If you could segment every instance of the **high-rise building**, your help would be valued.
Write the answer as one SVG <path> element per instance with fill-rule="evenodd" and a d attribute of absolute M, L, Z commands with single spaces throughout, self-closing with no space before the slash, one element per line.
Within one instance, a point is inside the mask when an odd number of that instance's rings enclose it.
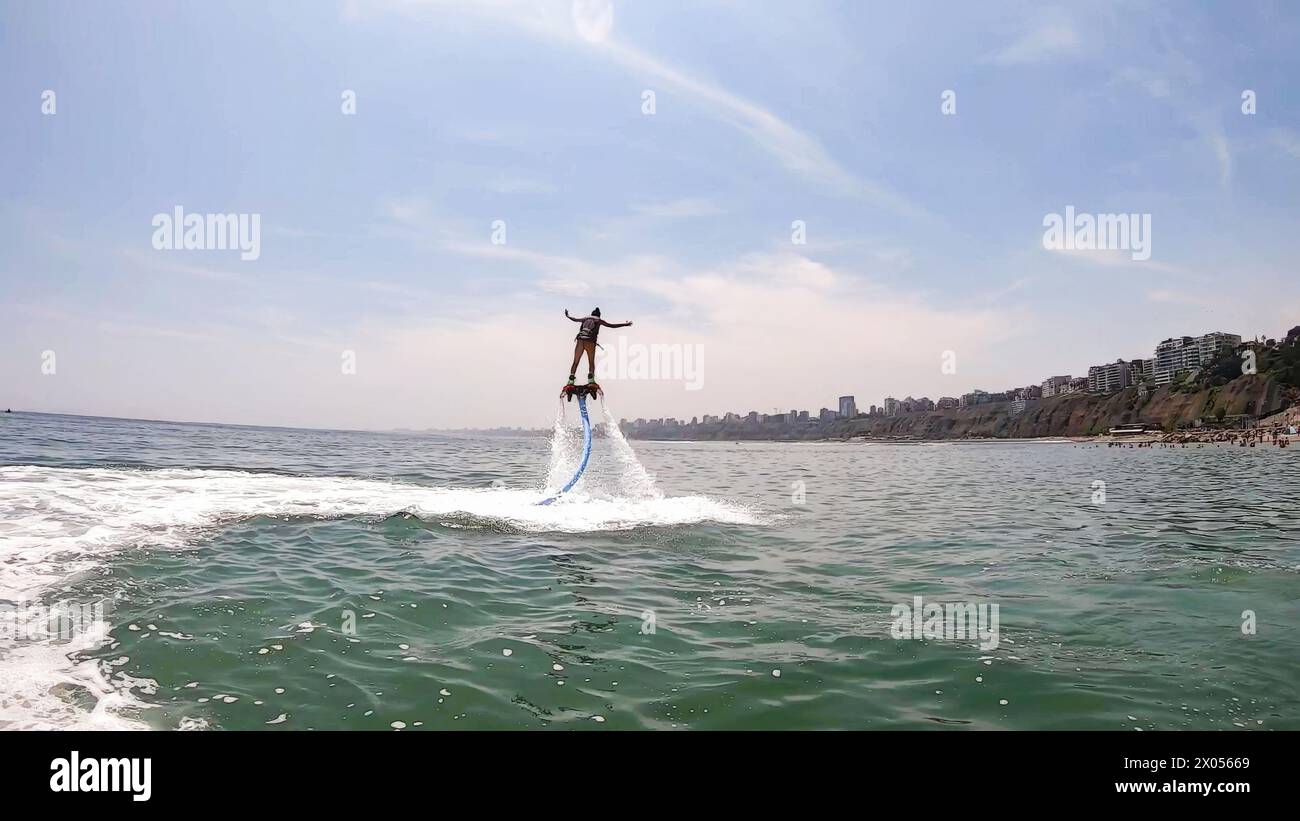
<path fill-rule="evenodd" d="M 1118 360 L 1114 363 L 1089 367 L 1087 379 L 1087 389 L 1089 393 L 1104 394 L 1110 394 L 1126 388 L 1135 383 L 1134 366 L 1130 363 L 1123 360 Z"/>
<path fill-rule="evenodd" d="M 991 401 L 989 393 L 980 389 L 976 389 L 971 392 L 962 395 L 959 400 L 959 406 L 965 408 L 987 403 Z"/>
<path fill-rule="evenodd" d="M 1154 368 L 1155 362 L 1154 358 L 1146 358 L 1130 360 L 1134 370 L 1135 382 L 1148 381 L 1152 381 L 1154 377 Z"/>
<path fill-rule="evenodd" d="M 1219 332 L 1211 332 L 1198 337 L 1185 336 L 1166 339 L 1156 346 L 1153 370 L 1153 382 L 1157 385 L 1171 384 L 1179 373 L 1197 371 L 1204 365 L 1211 361 L 1221 348 L 1238 346 L 1241 342 L 1241 336 Z"/>
<path fill-rule="evenodd" d="M 1059 395 L 1065 392 L 1061 389 L 1069 386 L 1072 377 L 1068 375 L 1050 377 L 1041 383 L 1041 394 L 1043 398 L 1048 398 Z"/>
<path fill-rule="evenodd" d="M 1169 338 L 1158 344 L 1155 350 L 1154 381 L 1156 385 L 1168 384 L 1173 381 L 1175 375 L 1181 372 L 1199 367 L 1199 348 L 1193 344 L 1193 338 L 1188 336 Z"/>
<path fill-rule="evenodd" d="M 1205 365 L 1212 361 L 1223 348 L 1235 348 L 1242 343 L 1242 336 L 1220 332 L 1211 332 L 1196 338 L 1198 346 L 1201 366 Z"/>
<path fill-rule="evenodd" d="M 851 396 L 841 396 L 838 401 L 839 407 L 839 414 L 842 418 L 851 419 L 855 418 L 857 414 L 856 408 L 855 397 Z"/>

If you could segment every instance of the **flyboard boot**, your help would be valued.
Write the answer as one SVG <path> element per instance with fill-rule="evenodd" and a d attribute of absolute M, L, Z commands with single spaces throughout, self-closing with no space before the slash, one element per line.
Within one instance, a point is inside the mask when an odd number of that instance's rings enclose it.
<path fill-rule="evenodd" d="M 571 402 L 575 396 L 596 399 L 604 391 L 591 375 L 586 385 L 576 385 L 574 381 L 574 377 L 570 376 L 566 385 L 562 389 L 560 396 Z"/>

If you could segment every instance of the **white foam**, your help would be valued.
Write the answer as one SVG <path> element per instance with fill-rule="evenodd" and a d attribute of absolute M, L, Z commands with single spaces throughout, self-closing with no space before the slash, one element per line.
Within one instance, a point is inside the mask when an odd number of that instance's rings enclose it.
<path fill-rule="evenodd" d="M 700 496 L 664 497 L 641 467 L 606 412 L 607 435 L 599 444 L 615 453 L 609 475 L 599 474 L 547 507 L 536 504 L 545 495 L 541 489 L 432 487 L 406 483 L 343 477 L 303 477 L 236 471 L 185 469 L 60 468 L 33 466 L 0 466 L 0 600 L 33 601 L 66 583 L 73 575 L 98 567 L 107 557 L 128 547 L 173 548 L 197 543 L 221 525 L 257 517 L 382 517 L 407 512 L 428 521 L 469 517 L 502 523 L 521 531 L 580 533 L 700 523 L 759 524 L 761 518 L 748 507 Z M 118 716 L 126 704 L 137 707 L 127 687 L 106 680 L 96 663 L 68 659 L 74 649 L 89 649 L 106 640 L 107 630 L 80 648 L 52 644 L 18 644 L 0 637 L 0 727 L 132 726 L 135 721 Z M 557 423 L 551 475 L 570 474 L 576 462 L 572 433 Z M 57 694 L 60 685 L 71 685 L 94 697 L 98 706 L 87 716 Z"/>
<path fill-rule="evenodd" d="M 219 524 L 258 516 L 335 518 L 358 516 L 381 517 L 406 512 L 430 521 L 465 516 L 505 523 L 527 532 L 582 532 L 688 524 L 708 521 L 757 525 L 761 518 L 749 507 L 698 496 L 664 497 L 651 487 L 639 499 L 585 492 L 582 483 L 553 506 L 536 504 L 545 494 L 535 489 L 434 487 L 405 483 L 342 477 L 304 477 L 222 470 L 170 469 L 152 470 L 15 466 L 0 468 L 0 521 L 4 522 L 0 552 L 0 598 L 17 599 L 44 590 L 78 570 L 95 566 L 101 556 L 130 546 L 171 547 L 192 543 L 197 534 Z"/>
<path fill-rule="evenodd" d="M 144 724 L 131 714 L 144 706 L 130 692 L 140 681 L 126 676 L 111 682 L 105 673 L 112 667 L 76 655 L 101 645 L 107 638 L 107 625 L 101 621 L 90 630 L 69 641 L 14 641 L 7 637 L 0 641 L 0 730 L 118 730 L 144 728 Z M 93 706 L 87 709 L 68 696 L 74 693 Z"/>
<path fill-rule="evenodd" d="M 636 457 L 635 453 L 623 435 L 613 414 L 602 399 L 601 404 L 603 430 L 609 443 L 617 470 L 618 482 L 615 492 L 615 496 L 643 499 L 660 499 L 664 496 L 658 489 L 653 478 L 645 469 Z"/>
<path fill-rule="evenodd" d="M 571 477 L 576 469 L 582 450 L 582 437 L 579 429 L 567 426 L 565 415 L 565 401 L 560 399 L 550 440 L 551 452 L 550 464 L 545 485 L 546 493 L 551 494 L 557 492 Z"/>
<path fill-rule="evenodd" d="M 602 398 L 597 411 L 594 401 L 588 403 L 594 433 L 593 452 L 587 470 L 571 492 L 577 492 L 585 501 L 604 500 L 623 502 L 642 502 L 663 500 L 663 494 L 657 487 L 653 478 L 640 463 L 631 447 L 622 434 L 614 416 Z M 571 425 L 566 420 L 566 403 L 561 399 L 551 438 L 551 458 L 545 489 L 546 494 L 554 495 L 572 477 L 580 462 L 583 443 L 582 432 L 576 421 Z"/>

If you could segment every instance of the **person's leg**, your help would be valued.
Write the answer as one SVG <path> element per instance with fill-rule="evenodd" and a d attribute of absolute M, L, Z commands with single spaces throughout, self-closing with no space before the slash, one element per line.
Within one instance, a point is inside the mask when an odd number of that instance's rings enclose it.
<path fill-rule="evenodd" d="M 588 379 L 588 383 L 595 383 L 595 372 L 596 368 L 595 361 L 596 343 L 592 341 L 585 342 L 585 350 L 587 357 L 589 369 Z"/>
<path fill-rule="evenodd" d="M 576 372 L 584 351 L 584 342 L 580 340 L 575 343 L 574 357 L 572 362 L 568 381 L 571 385 L 574 381 Z"/>

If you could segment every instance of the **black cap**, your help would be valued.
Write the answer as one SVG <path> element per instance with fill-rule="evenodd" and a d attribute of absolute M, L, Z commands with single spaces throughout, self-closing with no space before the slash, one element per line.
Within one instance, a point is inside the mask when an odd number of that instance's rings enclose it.
<path fill-rule="evenodd" d="M 592 310 L 592 316 L 601 317 L 601 311 L 599 307 L 597 307 Z"/>

